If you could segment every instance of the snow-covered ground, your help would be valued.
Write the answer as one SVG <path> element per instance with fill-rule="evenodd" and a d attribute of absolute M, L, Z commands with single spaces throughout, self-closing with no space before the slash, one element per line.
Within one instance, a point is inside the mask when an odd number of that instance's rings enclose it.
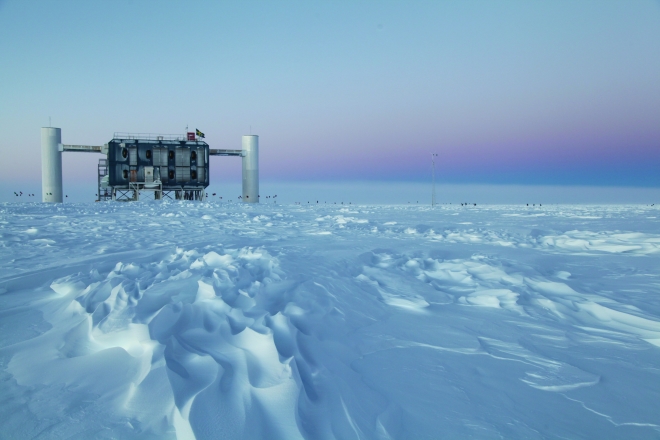
<path fill-rule="evenodd" d="M 648 206 L 443 206 L 249 205 L 185 202 L 124 204 L 2 204 L 0 208 L 0 438 L 180 438 L 359 439 L 518 438 L 660 438 L 660 209 Z"/>

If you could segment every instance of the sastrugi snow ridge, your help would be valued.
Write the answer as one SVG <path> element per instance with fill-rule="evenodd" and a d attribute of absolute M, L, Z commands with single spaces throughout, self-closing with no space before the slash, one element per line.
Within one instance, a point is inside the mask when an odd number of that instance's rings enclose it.
<path fill-rule="evenodd" d="M 660 388 L 660 298 L 658 265 L 660 232 L 651 207 L 484 207 L 480 208 L 369 206 L 343 207 L 237 206 L 189 202 L 50 206 L 35 204 L 0 207 L 1 259 L 5 275 L 0 279 L 0 403 L 2 432 L 12 438 L 120 437 L 125 438 L 368 438 L 379 439 L 457 437 L 487 438 L 602 437 L 646 438 L 660 434 L 660 418 L 654 408 Z"/>

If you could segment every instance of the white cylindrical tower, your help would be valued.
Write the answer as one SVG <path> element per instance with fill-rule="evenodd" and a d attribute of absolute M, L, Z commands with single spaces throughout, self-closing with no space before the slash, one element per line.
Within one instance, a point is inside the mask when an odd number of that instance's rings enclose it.
<path fill-rule="evenodd" d="M 258 157 L 259 153 L 258 140 L 258 136 L 254 135 L 246 135 L 242 137 L 242 201 L 248 203 L 259 203 L 259 162 Z"/>
<path fill-rule="evenodd" d="M 63 203 L 62 164 L 62 153 L 59 149 L 59 144 L 61 144 L 61 129 L 52 127 L 41 127 L 42 173 L 42 202 Z"/>

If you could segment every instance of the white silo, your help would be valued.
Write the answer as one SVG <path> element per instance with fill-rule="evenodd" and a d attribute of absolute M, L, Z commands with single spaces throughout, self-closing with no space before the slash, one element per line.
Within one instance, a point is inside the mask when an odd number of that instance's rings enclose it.
<path fill-rule="evenodd" d="M 258 157 L 259 153 L 258 140 L 258 136 L 254 135 L 246 135 L 242 137 L 242 201 L 248 203 L 259 203 L 259 165 Z"/>
<path fill-rule="evenodd" d="M 59 148 L 61 141 L 61 129 L 52 127 L 41 127 L 41 134 L 42 166 L 42 202 L 63 203 L 62 162 L 62 153 Z"/>

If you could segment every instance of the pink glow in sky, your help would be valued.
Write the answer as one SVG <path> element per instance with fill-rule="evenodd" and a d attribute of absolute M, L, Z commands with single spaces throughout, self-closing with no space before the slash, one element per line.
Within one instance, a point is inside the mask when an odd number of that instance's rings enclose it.
<path fill-rule="evenodd" d="M 39 181 L 39 128 L 51 124 L 62 128 L 64 143 L 103 144 L 116 132 L 183 133 L 186 125 L 203 130 L 213 148 L 240 148 L 241 134 L 260 134 L 262 179 L 277 181 L 375 180 L 418 181 L 429 179 L 431 152 L 439 153 L 439 180 L 451 183 L 574 184 L 660 186 L 660 3 L 656 1 L 614 2 L 556 2 L 360 2 L 356 3 L 280 2 L 201 3 L 195 6 L 149 2 L 0 2 L 0 57 L 4 79 L 0 84 L 0 125 L 3 156 L 0 181 Z M 95 159 L 79 155 L 65 158 L 65 172 L 69 178 L 94 181 Z M 233 181 L 240 176 L 240 166 L 231 159 L 217 159 L 212 165 L 212 181 Z"/>

